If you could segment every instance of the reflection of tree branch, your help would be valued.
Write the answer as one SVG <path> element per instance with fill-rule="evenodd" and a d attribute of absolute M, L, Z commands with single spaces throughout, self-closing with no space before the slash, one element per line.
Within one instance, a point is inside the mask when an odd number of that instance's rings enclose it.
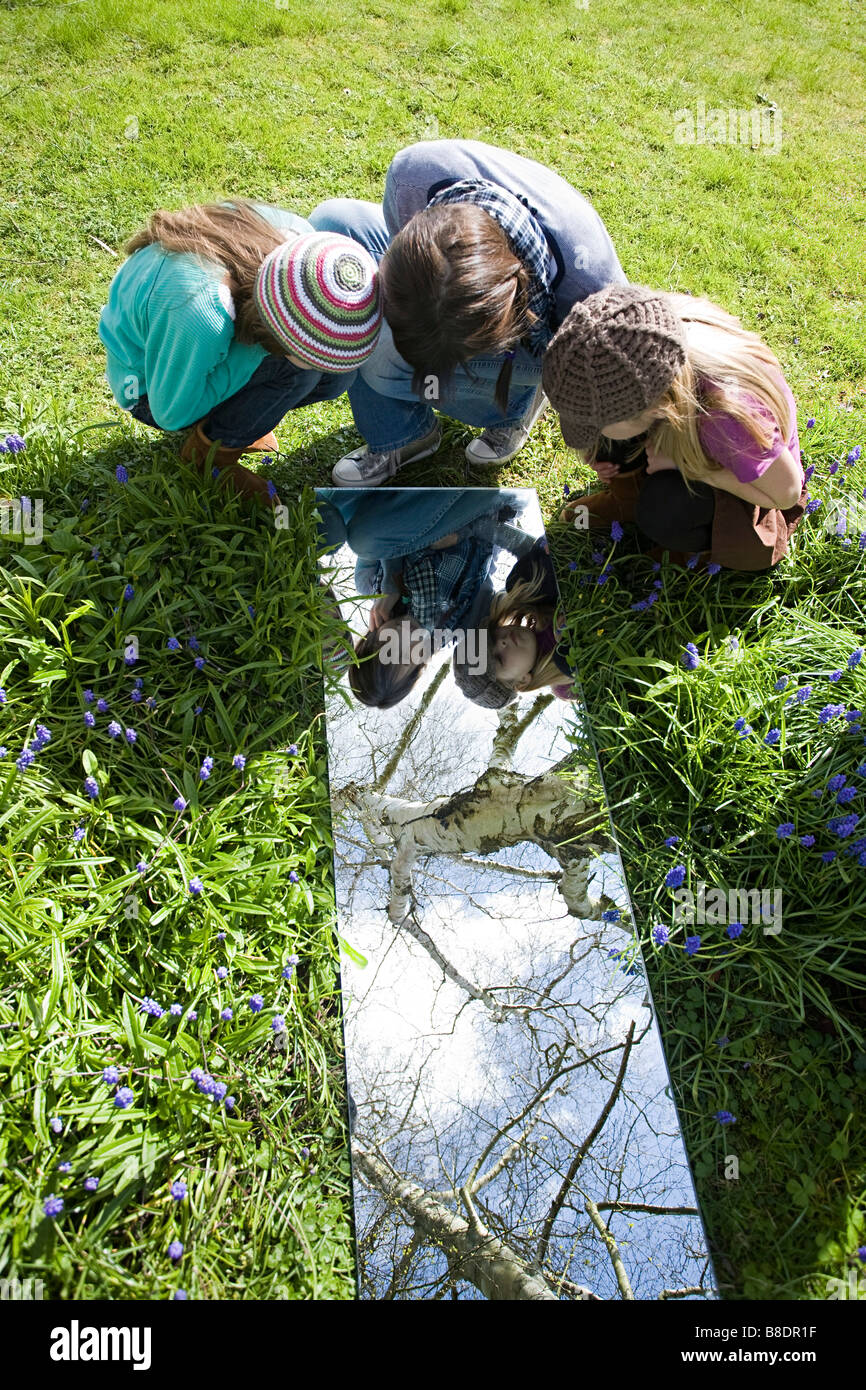
<path fill-rule="evenodd" d="M 386 764 L 373 783 L 374 789 L 381 791 L 387 784 L 411 743 L 417 728 L 450 670 L 450 663 L 444 662 L 428 686 L 417 708 L 407 722 Z"/>
<path fill-rule="evenodd" d="M 493 742 L 489 767 L 500 769 L 511 768 L 515 750 L 521 736 L 547 706 L 552 703 L 555 696 L 539 694 L 521 720 L 517 718 L 517 705 L 509 705 L 500 711 L 498 718 L 498 727 Z"/>
<path fill-rule="evenodd" d="M 679 1289 L 663 1289 L 658 1296 L 659 1301 L 664 1300 L 682 1298 L 697 1295 L 703 1295 L 705 1297 L 716 1291 L 706 1289 L 700 1286 L 695 1286 Z"/>
<path fill-rule="evenodd" d="M 600 1202 L 596 1204 L 598 1211 L 609 1210 L 620 1212 L 638 1212 L 655 1215 L 675 1215 L 698 1216 L 700 1211 L 695 1207 L 679 1206 L 670 1207 L 661 1205 L 621 1202 Z"/>
<path fill-rule="evenodd" d="M 353 1144 L 356 1169 L 365 1182 L 379 1192 L 388 1203 L 401 1209 L 418 1232 L 442 1249 L 454 1278 L 469 1281 L 489 1300 L 559 1301 L 542 1276 L 529 1270 L 518 1254 L 503 1241 L 488 1234 L 481 1236 L 465 1221 L 431 1198 L 420 1185 L 407 1179 L 394 1177 L 390 1167 L 377 1156 Z"/>
<path fill-rule="evenodd" d="M 400 930 L 406 932 L 416 940 L 438 965 L 445 975 L 473 998 L 484 1004 L 498 1021 L 502 1016 L 502 1011 L 490 994 L 485 990 L 474 985 L 463 976 L 442 953 L 428 933 L 417 922 L 413 914 L 411 913 L 400 922 Z"/>
<path fill-rule="evenodd" d="M 402 1253 L 399 1260 L 394 1268 L 391 1280 L 385 1292 L 381 1295 L 382 1301 L 393 1301 L 401 1280 L 409 1267 L 422 1242 L 422 1235 L 416 1230 Z"/>
<path fill-rule="evenodd" d="M 576 1283 L 563 1275 L 546 1266 L 544 1271 L 550 1283 L 555 1287 L 570 1295 L 576 1301 L 603 1301 L 599 1295 L 586 1287 Z"/>
<path fill-rule="evenodd" d="M 632 1020 L 623 1049 L 619 1070 L 612 1090 L 595 1124 L 587 1137 L 579 1147 L 571 1163 L 565 1178 L 548 1212 L 536 1252 L 536 1263 L 540 1268 L 546 1257 L 548 1246 L 554 1223 L 568 1194 L 569 1189 L 584 1158 L 606 1122 L 622 1087 L 628 1060 L 634 1039 L 635 1021 Z"/>
<path fill-rule="evenodd" d="M 608 1250 L 620 1290 L 624 1300 L 634 1301 L 634 1296 L 627 1273 L 614 1238 L 605 1224 L 595 1204 L 587 1197 L 585 1203 L 585 1209 L 595 1227 L 598 1231 Z"/>
<path fill-rule="evenodd" d="M 536 843 L 563 869 L 557 885 L 571 914 L 586 919 L 601 918 L 602 905 L 588 896 L 589 859 L 612 848 L 609 838 L 598 826 L 600 807 L 596 800 L 580 798 L 563 779 L 548 772 L 532 778 L 505 770 L 487 769 L 470 789 L 426 802 L 410 801 L 353 785 L 342 790 L 342 799 L 353 803 L 366 829 L 372 817 L 379 823 L 373 842 L 380 849 L 383 831 L 392 836 L 395 847 L 390 866 L 391 880 L 390 919 L 398 923 L 406 913 L 412 892 L 412 871 L 418 859 L 425 854 L 453 857 L 473 853 L 484 855 L 522 843 Z M 578 842 L 593 833 L 593 846 Z"/>

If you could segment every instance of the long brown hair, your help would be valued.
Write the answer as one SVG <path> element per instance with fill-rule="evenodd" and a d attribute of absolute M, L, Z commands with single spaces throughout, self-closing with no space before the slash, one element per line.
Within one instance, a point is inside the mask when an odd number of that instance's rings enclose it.
<path fill-rule="evenodd" d="M 196 255 L 201 259 L 224 267 L 229 274 L 229 284 L 236 310 L 235 335 L 239 342 L 259 345 L 270 353 L 285 357 L 286 347 L 271 334 L 258 312 L 253 295 L 257 275 L 263 261 L 269 253 L 289 238 L 272 226 L 246 199 L 235 199 L 231 202 L 197 205 L 175 211 L 159 210 L 151 214 L 146 225 L 129 240 L 124 248 L 128 256 L 157 241 L 167 252 Z"/>
<path fill-rule="evenodd" d="M 531 327 L 536 317 L 528 307 L 529 271 L 512 250 L 504 231 L 492 216 L 472 203 L 446 203 L 420 210 L 393 239 L 380 264 L 384 311 L 398 352 L 414 368 L 413 389 L 421 396 L 428 376 L 437 378 L 437 399 L 456 367 L 482 355 L 498 356 L 513 349 Z M 496 382 L 495 401 L 506 414 L 513 363 L 506 360 Z"/>

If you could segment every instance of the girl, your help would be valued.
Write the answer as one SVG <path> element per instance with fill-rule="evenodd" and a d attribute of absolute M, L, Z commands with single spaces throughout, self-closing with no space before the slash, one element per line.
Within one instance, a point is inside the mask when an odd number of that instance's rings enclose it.
<path fill-rule="evenodd" d="M 571 699 L 574 693 L 574 674 L 559 639 L 564 620 L 558 607 L 559 593 L 546 541 L 542 536 L 513 568 L 506 582 L 505 592 L 493 597 L 483 632 L 482 651 L 487 650 L 487 670 L 482 673 L 472 673 L 458 653 L 453 660 L 455 681 L 467 697 L 485 708 L 500 708 L 514 700 L 518 694 L 550 688 L 559 699 Z"/>
<path fill-rule="evenodd" d="M 577 305 L 552 341 L 544 363 L 544 387 L 559 412 L 564 442 L 580 451 L 609 487 L 602 493 L 572 499 L 560 515 L 578 524 L 577 507 L 586 507 L 591 525 L 608 526 L 613 520 L 634 522 L 662 550 L 702 553 L 724 567 L 745 570 L 766 570 L 787 552 L 789 538 L 804 513 L 807 494 L 800 458 L 795 402 L 775 356 L 757 336 L 743 329 L 737 320 L 708 300 L 632 287 L 611 287 Z"/>
<path fill-rule="evenodd" d="M 376 505 L 352 516 L 348 531 L 368 553 L 359 555 L 354 581 L 358 592 L 379 594 L 370 612 L 368 633 L 355 645 L 360 664 L 349 669 L 349 684 L 360 702 L 387 709 L 405 698 L 433 653 L 444 641 L 459 640 L 467 628 L 474 630 L 492 591 L 491 576 L 497 547 L 519 556 L 531 550 L 534 538 L 510 522 L 524 504 L 515 494 L 495 493 L 493 506 L 489 490 L 479 488 L 471 499 L 478 514 L 455 531 L 447 532 L 398 557 L 385 542 L 382 547 L 393 552 L 385 558 L 375 558 L 376 538 L 371 528 L 382 510 L 380 496 L 365 500 Z M 424 504 L 424 492 L 420 490 L 408 504 L 405 495 L 400 499 L 403 508 L 416 513 Z M 455 505 L 447 511 L 454 518 L 456 505 L 466 501 L 458 491 L 452 490 Z M 433 490 L 438 500 L 443 490 Z"/>
<path fill-rule="evenodd" d="M 465 450 L 469 462 L 481 466 L 505 463 L 519 451 L 547 402 L 541 387 L 541 356 L 552 334 L 576 302 L 611 282 L 626 282 L 606 228 L 589 203 L 561 177 L 532 160 L 480 142 L 444 140 L 414 144 L 396 155 L 386 175 L 384 206 L 353 200 L 329 200 L 310 214 L 314 226 L 356 237 L 380 261 L 386 322 L 375 354 L 365 363 L 349 393 L 355 422 L 366 443 L 337 462 L 332 477 L 338 486 L 375 486 L 393 477 L 399 467 L 436 452 L 441 438 L 430 403 L 462 422 L 485 429 Z"/>
<path fill-rule="evenodd" d="M 341 395 L 354 380 L 356 369 L 374 350 L 381 321 L 381 298 L 376 265 L 364 247 L 343 237 L 315 232 L 308 222 L 283 209 L 240 201 L 196 206 L 175 212 L 157 211 L 126 246 L 129 257 L 114 276 L 98 330 L 107 352 L 107 379 L 117 402 L 140 421 L 167 431 L 194 426 L 181 454 L 200 468 L 213 449 L 213 466 L 244 495 L 274 500 L 272 485 L 236 462 L 247 450 L 277 451 L 273 428 L 289 409 Z"/>

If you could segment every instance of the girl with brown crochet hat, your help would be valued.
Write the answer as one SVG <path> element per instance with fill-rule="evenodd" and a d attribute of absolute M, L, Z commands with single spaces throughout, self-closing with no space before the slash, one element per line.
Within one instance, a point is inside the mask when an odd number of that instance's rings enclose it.
<path fill-rule="evenodd" d="M 573 699 L 575 676 L 560 640 L 564 623 L 559 604 L 559 593 L 545 538 L 541 536 L 513 567 L 506 581 L 505 591 L 492 597 L 483 631 L 486 640 L 476 645 L 487 654 L 486 670 L 472 669 L 460 652 L 455 652 L 453 663 L 455 682 L 467 698 L 484 708 L 500 708 L 516 699 L 518 694 L 550 689 L 560 699 Z"/>
<path fill-rule="evenodd" d="M 790 536 L 804 513 L 807 497 L 798 441 L 795 402 L 775 356 L 760 338 L 742 328 L 739 321 L 708 300 L 632 286 L 612 286 L 575 306 L 550 344 L 543 366 L 544 389 L 559 413 L 564 442 L 579 451 L 607 485 L 604 492 L 571 499 L 561 518 L 581 523 L 578 507 L 587 508 L 590 526 L 608 527 L 612 521 L 632 522 L 662 550 L 701 553 L 724 567 L 741 570 L 768 569 L 786 553 Z"/>

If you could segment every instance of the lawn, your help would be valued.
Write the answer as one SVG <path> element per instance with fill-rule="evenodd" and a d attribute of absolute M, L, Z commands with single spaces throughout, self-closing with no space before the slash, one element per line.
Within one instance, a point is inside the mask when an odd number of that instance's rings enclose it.
<path fill-rule="evenodd" d="M 866 849 L 827 826 L 863 807 L 863 708 L 866 554 L 862 547 L 864 391 L 862 150 L 864 34 L 857 4 L 786 2 L 772 8 L 590 0 L 588 4 L 330 0 L 315 7 L 232 0 L 82 3 L 7 3 L 3 9 L 0 436 L 21 435 L 26 449 L 0 456 L 2 492 L 44 501 L 42 544 L 2 538 L 0 616 L 2 887 L 0 1276 L 43 1277 L 53 1297 L 353 1298 L 354 1292 L 319 646 L 325 607 L 313 581 L 311 491 L 356 437 L 346 399 L 288 417 L 274 474 L 292 526 L 276 532 L 179 466 L 176 446 L 124 418 L 108 395 L 95 323 L 125 239 L 152 210 L 239 192 L 305 213 L 332 194 L 378 197 L 392 153 L 417 139 L 480 137 L 550 163 L 595 202 L 631 280 L 715 297 L 768 339 L 792 384 L 817 508 L 776 573 L 755 577 L 652 568 L 629 540 L 602 546 L 553 523 L 550 532 L 654 998 L 724 1297 L 825 1298 L 828 1276 L 846 1279 L 866 1238 L 863 1136 Z M 405 485 L 536 485 L 547 521 L 583 476 L 549 414 L 513 464 L 494 475 L 467 472 L 464 427 L 451 423 L 439 455 L 399 474 Z M 664 876 L 681 865 L 687 882 L 784 891 L 783 931 L 704 929 L 698 954 L 686 956 Z M 775 110 L 782 146 L 678 142 L 676 112 Z M 34 738 L 41 748 L 22 772 L 15 762 Z M 680 660 L 689 641 L 699 650 L 693 671 Z M 52 1194 L 65 1204 L 53 1219 L 42 1208 Z"/>

